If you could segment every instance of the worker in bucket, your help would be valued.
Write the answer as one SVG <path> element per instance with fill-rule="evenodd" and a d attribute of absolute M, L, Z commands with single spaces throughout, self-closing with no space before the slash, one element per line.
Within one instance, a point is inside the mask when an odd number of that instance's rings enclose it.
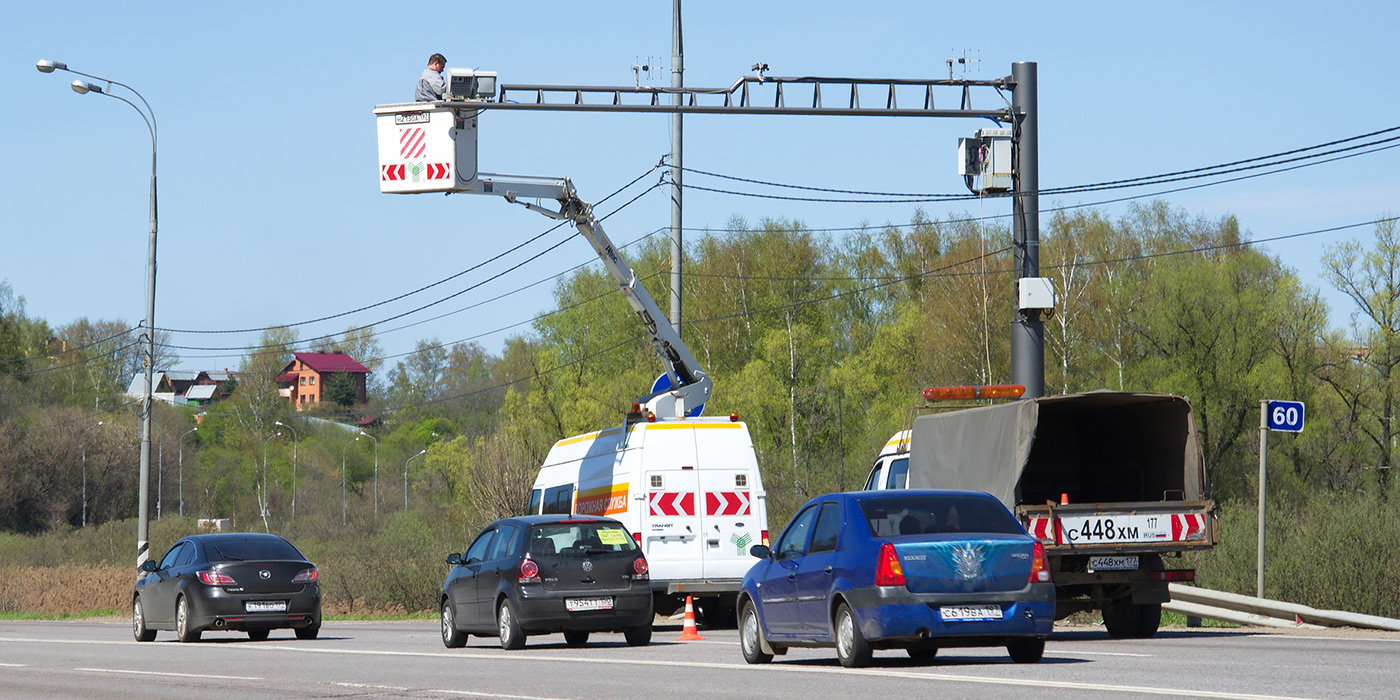
<path fill-rule="evenodd" d="M 442 74 L 445 67 L 446 59 L 441 53 L 435 53 L 428 59 L 428 66 L 424 70 L 416 86 L 415 95 L 415 102 L 431 102 L 443 99 L 446 83 Z"/>

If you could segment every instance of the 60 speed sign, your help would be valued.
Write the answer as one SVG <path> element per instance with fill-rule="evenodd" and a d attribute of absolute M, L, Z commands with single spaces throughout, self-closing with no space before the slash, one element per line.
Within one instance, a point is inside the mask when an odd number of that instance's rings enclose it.
<path fill-rule="evenodd" d="M 1274 431 L 1293 432 L 1298 433 L 1303 431 L 1305 418 L 1305 407 L 1303 402 L 1278 400 L 1272 400 L 1267 403 L 1266 417 L 1268 429 Z"/>

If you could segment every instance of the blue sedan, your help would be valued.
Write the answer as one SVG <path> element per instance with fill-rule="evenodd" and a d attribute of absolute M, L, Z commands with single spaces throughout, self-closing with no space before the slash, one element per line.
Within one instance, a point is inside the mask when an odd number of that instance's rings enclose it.
<path fill-rule="evenodd" d="M 1005 646 L 1015 663 L 1039 662 L 1054 621 L 1055 593 L 1042 544 L 1030 537 L 998 499 L 981 492 L 938 490 L 903 490 L 827 494 L 805 503 L 771 549 L 757 544 L 750 551 L 761 560 L 748 571 L 738 598 L 741 649 L 747 663 L 767 663 L 790 647 L 835 647 L 841 664 L 852 668 L 869 664 L 874 649 L 904 648 L 912 659 L 931 660 L 942 647 Z"/>

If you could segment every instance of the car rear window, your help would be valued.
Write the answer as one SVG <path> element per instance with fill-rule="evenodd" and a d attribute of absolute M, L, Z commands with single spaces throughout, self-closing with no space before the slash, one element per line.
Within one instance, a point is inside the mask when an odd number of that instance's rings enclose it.
<path fill-rule="evenodd" d="M 528 551 L 538 557 L 552 554 L 575 555 L 596 554 L 610 552 L 632 552 L 638 549 L 632 538 L 621 525 L 612 523 L 584 522 L 564 522 L 535 525 L 530 530 L 530 542 Z"/>
<path fill-rule="evenodd" d="M 920 496 L 905 495 L 861 500 L 860 506 L 872 536 L 882 537 L 921 534 L 974 533 L 1019 534 L 1023 532 L 1017 522 L 999 502 L 989 497 L 967 496 Z"/>
<path fill-rule="evenodd" d="M 212 560 L 227 561 L 276 560 L 304 560 L 303 555 L 294 547 L 284 540 L 259 538 L 246 540 L 223 540 L 206 542 L 206 548 Z"/>

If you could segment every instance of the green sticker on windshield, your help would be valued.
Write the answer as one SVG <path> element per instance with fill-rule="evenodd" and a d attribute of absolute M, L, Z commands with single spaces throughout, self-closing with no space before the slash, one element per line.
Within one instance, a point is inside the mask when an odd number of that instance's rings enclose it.
<path fill-rule="evenodd" d="M 617 529 L 598 529 L 598 534 L 600 543 L 606 545 L 622 545 L 626 543 L 626 536 L 623 530 Z"/>

